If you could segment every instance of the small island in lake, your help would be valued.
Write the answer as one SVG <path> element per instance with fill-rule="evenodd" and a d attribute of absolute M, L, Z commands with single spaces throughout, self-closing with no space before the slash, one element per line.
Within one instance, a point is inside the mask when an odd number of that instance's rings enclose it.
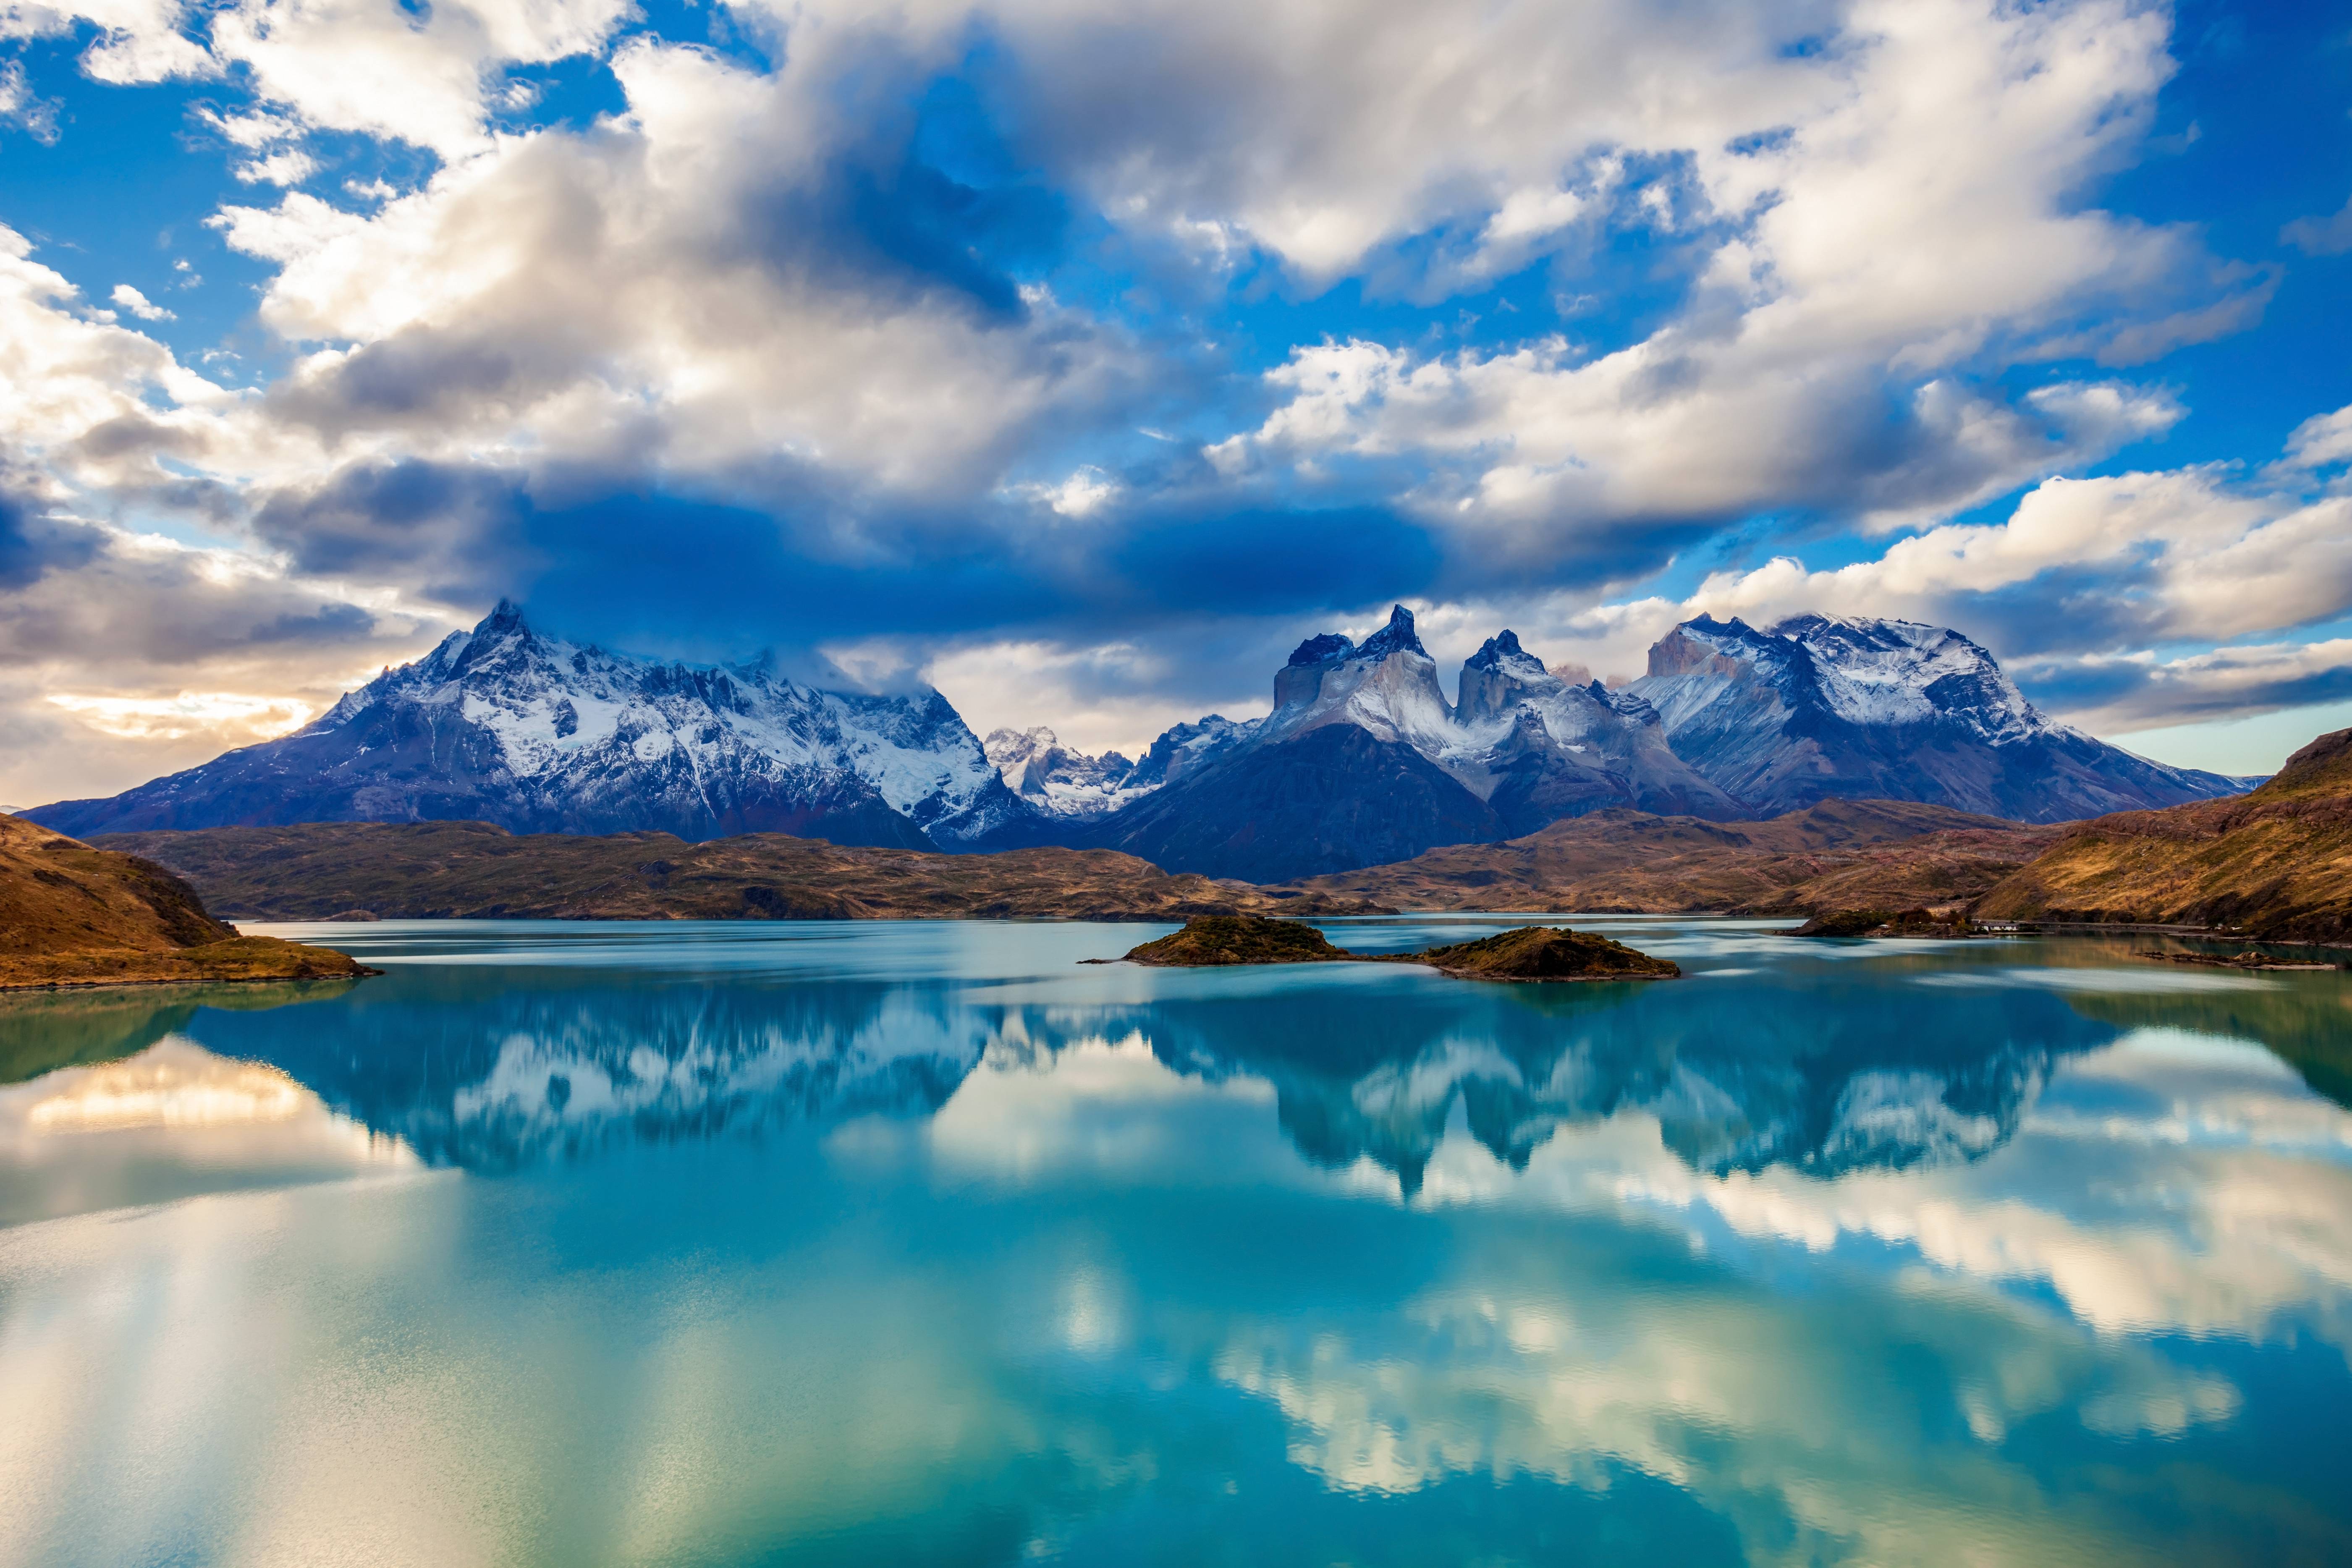
<path fill-rule="evenodd" d="M 1680 977 L 1679 966 L 1606 938 L 1561 927 L 1531 926 L 1514 930 L 1476 941 L 1435 948 L 1391 961 L 1424 963 L 1460 978 L 1518 982 L 1557 982 L 1642 980 Z"/>
<path fill-rule="evenodd" d="M 1175 933 L 1137 946 L 1126 955 L 1126 961 L 1149 966 L 1182 967 L 1347 961 L 1360 956 L 1332 944 L 1317 927 L 1295 921 L 1248 914 L 1195 916 Z"/>
<path fill-rule="evenodd" d="M 1254 915 L 1197 916 L 1178 931 L 1130 950 L 1125 961 L 1155 967 L 1196 967 L 1324 962 L 1399 963 L 1426 964 L 1460 978 L 1518 982 L 1562 982 L 1655 979 L 1680 976 L 1678 966 L 1602 937 L 1558 927 L 1524 927 L 1473 942 L 1439 947 L 1411 954 L 1358 954 L 1331 943 L 1318 928 L 1294 921 Z"/>

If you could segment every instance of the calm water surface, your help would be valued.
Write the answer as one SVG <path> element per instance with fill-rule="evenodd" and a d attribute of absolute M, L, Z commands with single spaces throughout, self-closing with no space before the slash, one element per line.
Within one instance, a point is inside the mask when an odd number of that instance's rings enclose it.
<path fill-rule="evenodd" d="M 1079 966 L 1165 929 L 1085 925 L 394 923 L 311 929 L 391 972 L 357 986 L 89 994 L 0 1001 L 0 1563 L 51 1564 L 1250 1564 L 2347 1563 L 2352 1553 L 2352 1008 L 2347 977 L 2164 968 L 2103 941 L 1801 944 L 1754 923 L 1580 921 L 1682 963 L 1689 978 L 1649 986 L 1496 987 L 1379 965 L 1186 973 Z M 1494 921 L 1334 921 L 1344 945 L 1391 952 L 1499 929 Z"/>

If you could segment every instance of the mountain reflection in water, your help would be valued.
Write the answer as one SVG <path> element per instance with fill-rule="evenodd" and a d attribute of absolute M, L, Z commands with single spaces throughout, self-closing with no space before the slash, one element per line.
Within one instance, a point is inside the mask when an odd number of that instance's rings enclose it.
<path fill-rule="evenodd" d="M 1482 986 L 1390 965 L 1190 973 L 1093 966 L 1144 932 L 1058 926 L 336 930 L 389 975 L 336 991 L 27 999 L 1 1007 L 0 1258 L 0 1563 L 467 1563 L 1291 1564 L 2263 1563 L 2352 1561 L 2341 1413 L 2352 1393 L 2352 1114 L 2310 1090 L 2347 1058 L 2343 977 L 2177 971 L 2099 942 L 1810 945 L 1723 921 L 1609 928 L 1685 965 L 1688 979 L 1630 988 Z M 1425 944 L 1435 921 L 1341 928 L 1353 946 Z"/>
<path fill-rule="evenodd" d="M 491 1172 L 625 1142 L 672 1142 L 870 1115 L 929 1116 L 984 1063 L 1040 1065 L 1086 1041 L 1139 1039 L 1171 1070 L 1213 1081 L 1248 1077 L 1272 1084 L 1283 1129 L 1307 1160 L 1335 1169 L 1369 1157 L 1412 1194 L 1458 1109 L 1468 1135 L 1514 1169 L 1561 1130 L 1634 1110 L 1656 1118 L 1668 1148 L 1710 1174 L 1784 1165 L 1818 1176 L 1977 1159 L 2008 1140 L 2057 1058 L 2105 1045 L 2120 1032 L 2049 991 L 2016 987 L 1935 994 L 1892 986 L 1837 1010 L 1811 1006 L 1802 982 L 1539 987 L 1468 984 L 1403 972 L 1317 985 L 1130 1003 L 1005 1005 L 967 984 L 835 978 L 819 984 L 577 968 L 399 971 L 336 1008 L 331 1026 L 310 1011 L 208 1013 L 182 1026 L 210 1050 L 278 1066 L 340 1110 L 436 1163 Z"/>

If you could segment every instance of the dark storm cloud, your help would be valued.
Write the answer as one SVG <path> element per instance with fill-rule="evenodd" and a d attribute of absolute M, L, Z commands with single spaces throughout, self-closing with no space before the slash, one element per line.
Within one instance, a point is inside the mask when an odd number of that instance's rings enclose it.
<path fill-rule="evenodd" d="M 268 499 L 255 515 L 254 529 L 263 541 L 287 553 L 299 571 L 310 574 L 359 576 L 405 582 L 425 596 L 460 605 L 493 600 L 522 581 L 531 560 L 526 533 L 530 504 L 522 476 L 505 470 L 409 460 L 346 468 L 312 492 L 281 492 Z"/>
<path fill-rule="evenodd" d="M 0 487 L 0 589 L 27 588 L 52 571 L 74 569 L 87 563 L 101 549 L 102 534 L 89 525 L 43 516 L 35 504 Z"/>

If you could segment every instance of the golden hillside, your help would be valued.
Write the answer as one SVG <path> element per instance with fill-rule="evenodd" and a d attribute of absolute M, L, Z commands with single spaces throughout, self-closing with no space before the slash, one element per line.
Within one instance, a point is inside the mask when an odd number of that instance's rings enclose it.
<path fill-rule="evenodd" d="M 163 868 L 133 856 L 100 850 L 17 817 L 0 815 L 0 988 L 349 976 L 369 973 L 342 953 L 264 937 L 245 937 L 209 915 L 191 888 Z"/>
<path fill-rule="evenodd" d="M 1974 907 L 1977 919 L 2179 924 L 2227 928 L 2254 938 L 2352 943 L 2352 729 L 2323 735 L 2292 756 L 2278 775 L 2245 796 L 2101 817 L 2078 825 L 2051 849 L 1998 884 Z"/>

